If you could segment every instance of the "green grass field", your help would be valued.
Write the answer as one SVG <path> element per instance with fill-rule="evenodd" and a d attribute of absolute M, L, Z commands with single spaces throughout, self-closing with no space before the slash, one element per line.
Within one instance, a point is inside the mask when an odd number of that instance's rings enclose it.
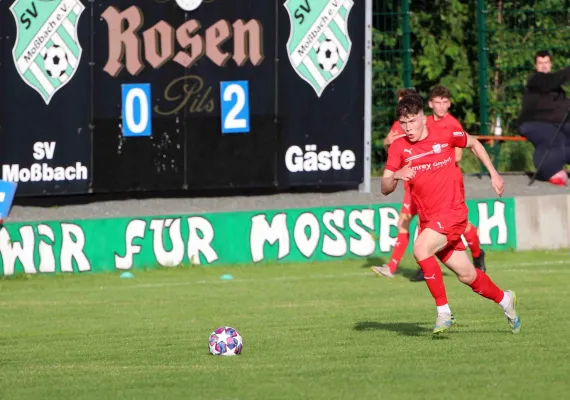
<path fill-rule="evenodd" d="M 459 327 L 435 339 L 430 331 L 435 319 L 435 309 L 425 283 L 410 283 L 406 277 L 416 269 L 410 258 L 401 263 L 402 275 L 390 280 L 373 275 L 365 261 L 238 267 L 198 267 L 135 273 L 134 280 L 119 279 L 118 274 L 21 278 L 0 281 L 0 399 L 245 399 L 434 399 L 439 398 L 482 399 L 557 399 L 566 397 L 570 389 L 568 297 L 570 272 L 569 252 L 488 253 L 489 274 L 500 287 L 517 291 L 522 322 L 522 333 L 513 336 L 499 306 L 475 294 L 445 270 L 449 301 Z M 214 357 L 207 352 L 207 339 L 212 330 L 221 325 L 235 326 L 244 338 L 244 352 L 238 357 Z M 220 281 L 222 273 L 233 273 L 234 281 Z"/>

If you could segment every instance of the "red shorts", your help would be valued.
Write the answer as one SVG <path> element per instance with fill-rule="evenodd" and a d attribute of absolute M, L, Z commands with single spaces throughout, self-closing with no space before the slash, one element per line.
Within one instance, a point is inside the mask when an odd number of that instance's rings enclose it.
<path fill-rule="evenodd" d="M 420 232 L 427 228 L 431 229 L 446 236 L 447 240 L 447 244 L 445 248 L 440 251 L 435 255 L 444 263 L 450 258 L 454 251 L 465 251 L 466 249 L 465 245 L 462 240 L 462 236 L 468 223 L 467 219 L 460 222 L 442 218 L 439 220 L 436 218 L 426 222 L 420 222 Z"/>
<path fill-rule="evenodd" d="M 409 188 L 409 185 L 406 181 L 404 184 L 404 195 L 401 212 L 407 214 L 414 216 L 417 215 L 417 208 L 416 204 L 411 195 L 411 192 Z"/>

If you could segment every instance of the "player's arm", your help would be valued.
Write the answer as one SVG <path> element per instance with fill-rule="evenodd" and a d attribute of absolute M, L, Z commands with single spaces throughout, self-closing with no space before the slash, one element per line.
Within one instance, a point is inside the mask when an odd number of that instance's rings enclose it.
<path fill-rule="evenodd" d="M 415 175 L 415 171 L 411 167 L 411 162 L 401 168 L 403 162 L 400 151 L 397 144 L 391 147 L 388 152 L 388 157 L 381 183 L 381 191 L 383 195 L 390 195 L 396 188 L 399 180 L 411 180 Z"/>
<path fill-rule="evenodd" d="M 395 172 L 400 168 L 402 160 L 397 148 L 398 144 L 394 146 L 391 146 L 388 150 L 388 158 L 386 162 L 385 168 L 381 182 L 381 191 L 383 195 L 388 195 L 393 192 L 396 188 L 398 183 L 395 177 Z"/>
<path fill-rule="evenodd" d="M 469 134 L 465 134 L 467 138 L 467 142 L 465 147 L 470 148 L 475 155 L 483 164 L 486 167 L 490 174 L 498 174 L 487 152 L 479 140 Z"/>
<path fill-rule="evenodd" d="M 396 188 L 399 180 L 408 181 L 412 179 L 415 175 L 415 171 L 411 167 L 411 162 L 395 172 L 389 169 L 385 169 L 384 174 L 382 178 L 381 185 L 381 190 L 382 194 L 387 195 L 391 194 Z"/>
<path fill-rule="evenodd" d="M 384 142 L 383 142 L 386 149 L 389 149 L 390 145 L 394 142 L 393 141 L 399 138 L 404 136 L 404 134 L 399 134 L 397 131 L 391 130 L 390 131 L 386 137 L 385 136 Z"/>
<path fill-rule="evenodd" d="M 385 168 L 384 173 L 381 182 L 381 191 L 383 195 L 388 195 L 392 193 L 396 188 L 398 183 L 397 178 L 396 180 L 394 176 L 396 172 L 386 169 Z"/>
<path fill-rule="evenodd" d="M 481 162 L 486 168 L 489 172 L 491 179 L 493 187 L 498 195 L 501 196 L 504 190 L 504 183 L 502 178 L 496 170 L 487 152 L 484 147 L 479 140 L 472 136 L 465 133 L 467 138 L 465 147 L 470 148 L 475 155 Z"/>
<path fill-rule="evenodd" d="M 461 161 L 462 157 L 463 149 L 459 147 L 456 147 L 455 149 L 455 153 L 456 163 L 459 163 Z"/>

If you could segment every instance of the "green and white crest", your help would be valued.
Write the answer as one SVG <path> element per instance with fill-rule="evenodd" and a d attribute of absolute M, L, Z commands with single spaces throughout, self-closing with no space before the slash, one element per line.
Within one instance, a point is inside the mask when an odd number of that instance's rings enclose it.
<path fill-rule="evenodd" d="M 80 0 L 15 0 L 10 9 L 14 16 L 17 28 L 16 40 L 12 52 L 16 68 L 24 81 L 41 95 L 47 105 L 56 92 L 67 84 L 73 77 L 78 67 L 82 52 L 77 33 L 78 22 L 81 14 L 85 8 Z"/>
<path fill-rule="evenodd" d="M 353 5 L 353 0 L 288 0 L 283 4 L 289 15 L 291 26 L 290 35 L 287 44 L 287 50 L 291 64 L 299 76 L 311 85 L 319 98 L 326 87 L 340 75 L 349 59 L 352 43 L 348 33 L 348 20 L 350 11 Z"/>

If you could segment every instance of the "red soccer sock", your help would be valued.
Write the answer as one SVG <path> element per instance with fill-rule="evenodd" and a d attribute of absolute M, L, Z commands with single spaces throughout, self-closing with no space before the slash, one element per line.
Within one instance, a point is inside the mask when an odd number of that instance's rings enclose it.
<path fill-rule="evenodd" d="M 395 273 L 402 258 L 406 250 L 409 243 L 409 233 L 407 232 L 405 233 L 399 233 L 397 237 L 397 241 L 392 253 L 390 262 L 388 263 L 391 273 Z"/>
<path fill-rule="evenodd" d="M 480 242 L 477 233 L 477 229 L 470 223 L 466 226 L 470 229 L 464 232 L 464 236 L 467 242 L 472 254 L 473 258 L 479 258 L 481 251 L 480 246 Z"/>
<path fill-rule="evenodd" d="M 499 288 L 485 273 L 478 269 L 475 269 L 477 276 L 475 280 L 469 285 L 474 292 L 488 299 L 492 300 L 496 303 L 500 303 L 504 296 L 504 291 Z"/>
<path fill-rule="evenodd" d="M 424 274 L 424 278 L 430 292 L 435 300 L 436 306 L 442 306 L 447 304 L 448 302 L 441 269 L 435 257 L 431 256 L 421 261 L 417 261 Z"/>

